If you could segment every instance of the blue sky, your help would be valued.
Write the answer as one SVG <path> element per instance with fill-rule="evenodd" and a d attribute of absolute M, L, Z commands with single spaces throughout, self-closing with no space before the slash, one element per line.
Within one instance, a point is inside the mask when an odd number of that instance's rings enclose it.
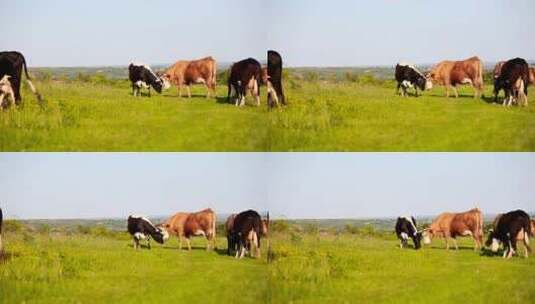
<path fill-rule="evenodd" d="M 379 0 L 372 1 L 356 0 L 260 0 L 144 1 L 140 0 L 118 1 L 17 0 L 4 2 L 0 11 L 0 24 L 3 34 L 0 49 L 20 50 L 25 54 L 31 66 L 125 65 L 133 59 L 150 63 L 169 63 L 179 59 L 196 58 L 211 55 L 223 63 L 250 57 L 264 59 L 267 48 L 279 50 L 288 66 L 326 66 L 393 65 L 398 61 L 408 61 L 416 63 L 431 63 L 446 59 L 461 59 L 477 54 L 485 61 L 494 61 L 518 56 L 532 60 L 535 53 L 535 40 L 531 38 L 535 27 L 535 0 L 507 0 L 441 1 L 409 0 L 403 1 Z"/>
<path fill-rule="evenodd" d="M 221 214 L 253 208 L 261 211 L 270 210 L 271 214 L 288 218 L 343 218 L 388 217 L 406 214 L 431 215 L 447 210 L 456 211 L 465 210 L 477 205 L 486 213 L 502 212 L 518 208 L 533 211 L 535 204 L 535 192 L 532 185 L 535 180 L 535 153 L 283 153 L 0 153 L 0 205 L 9 218 L 72 218 L 125 217 L 129 214 L 164 215 L 183 210 L 196 210 L 210 206 Z"/>

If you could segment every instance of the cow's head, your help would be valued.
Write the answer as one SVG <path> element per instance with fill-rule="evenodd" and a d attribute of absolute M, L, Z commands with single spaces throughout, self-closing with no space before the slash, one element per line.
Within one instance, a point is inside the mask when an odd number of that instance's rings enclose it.
<path fill-rule="evenodd" d="M 421 248 L 422 232 L 417 232 L 414 237 L 413 239 L 414 243 L 415 249 L 417 249 Z"/>
<path fill-rule="evenodd" d="M 262 231 L 261 231 L 264 236 L 268 236 L 269 230 L 269 219 L 262 219 Z"/>
<path fill-rule="evenodd" d="M 12 77 L 9 75 L 5 75 L 1 78 L 0 83 L 0 85 L 11 85 L 10 81 L 8 80 Z"/>
<path fill-rule="evenodd" d="M 169 89 L 171 86 L 170 78 L 169 74 L 159 71 L 157 72 L 156 73 L 157 77 L 161 80 L 162 84 L 162 89 L 165 90 Z"/>
<path fill-rule="evenodd" d="M 154 240 L 159 243 L 162 244 L 169 238 L 169 234 L 166 228 L 161 225 L 159 225 L 156 227 L 156 231 L 155 235 L 153 235 Z"/>
<path fill-rule="evenodd" d="M 426 245 L 430 244 L 432 239 L 434 235 L 434 231 L 433 230 L 428 228 L 429 229 L 424 229 L 422 233 L 423 241 Z"/>
<path fill-rule="evenodd" d="M 431 79 L 428 78 L 423 76 L 419 76 L 416 80 L 416 86 L 421 90 L 428 90 L 432 89 L 432 83 Z"/>
<path fill-rule="evenodd" d="M 268 72 L 267 67 L 263 67 L 261 71 L 261 79 L 263 84 L 266 85 L 267 85 L 268 81 L 269 81 L 270 77 L 268 74 Z"/>
<path fill-rule="evenodd" d="M 489 235 L 487 240 L 485 243 L 486 246 L 490 248 L 492 252 L 497 252 L 499 248 L 500 242 L 498 238 L 497 237 L 496 232 L 492 229 L 490 230 L 489 231 Z"/>

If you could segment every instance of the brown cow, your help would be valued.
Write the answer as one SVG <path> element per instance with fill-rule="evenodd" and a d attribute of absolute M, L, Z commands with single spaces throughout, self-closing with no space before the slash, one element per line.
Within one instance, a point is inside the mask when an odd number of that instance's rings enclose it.
<path fill-rule="evenodd" d="M 530 67 L 529 70 L 530 70 L 529 77 L 529 84 L 534 85 L 535 85 L 535 67 Z"/>
<path fill-rule="evenodd" d="M 475 250 L 481 247 L 483 240 L 483 220 L 481 210 L 477 208 L 475 208 L 468 211 L 459 213 L 450 213 L 448 212 L 440 214 L 431 224 L 429 228 L 425 229 L 423 235 L 425 244 L 430 244 L 431 240 L 434 236 L 437 236 L 445 238 L 446 245 L 446 249 L 449 249 L 449 238 L 452 238 L 456 249 L 458 248 L 456 237 L 461 236 L 471 236 L 475 242 Z"/>
<path fill-rule="evenodd" d="M 177 86 L 179 97 L 182 97 L 182 86 L 186 85 L 188 96 L 191 99 L 191 93 L 190 88 L 191 84 L 204 84 L 207 89 L 207 93 L 206 98 L 210 97 L 211 92 L 215 98 L 216 94 L 216 63 L 215 59 L 209 56 L 198 60 L 185 61 L 185 60 L 178 61 L 160 76 L 173 84 Z"/>
<path fill-rule="evenodd" d="M 433 81 L 437 82 L 438 84 L 446 86 L 446 95 L 448 98 L 451 87 L 458 98 L 457 85 L 466 84 L 470 84 L 475 90 L 474 98 L 481 97 L 483 89 L 483 70 L 481 60 L 476 56 L 460 61 L 442 61 L 432 68 L 432 69 L 428 76 Z"/>
<path fill-rule="evenodd" d="M 216 216 L 213 210 L 208 208 L 197 212 L 188 213 L 184 212 L 179 212 L 175 214 L 158 227 L 164 227 L 168 232 L 170 234 L 176 235 L 179 239 L 179 248 L 182 249 L 182 238 L 185 237 L 187 242 L 188 250 L 191 250 L 190 238 L 193 236 L 197 236 L 201 235 L 205 237 L 207 241 L 206 251 L 216 247 Z"/>

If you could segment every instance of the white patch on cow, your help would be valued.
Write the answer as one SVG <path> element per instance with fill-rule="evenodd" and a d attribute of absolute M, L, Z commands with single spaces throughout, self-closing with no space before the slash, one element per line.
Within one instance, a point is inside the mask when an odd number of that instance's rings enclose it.
<path fill-rule="evenodd" d="M 136 240 L 146 239 L 146 235 L 140 232 L 136 232 L 135 234 L 134 232 L 134 238 L 138 239 Z"/>
<path fill-rule="evenodd" d="M 431 243 L 431 238 L 430 238 L 428 233 L 426 232 L 425 234 L 424 232 L 423 239 L 424 244 L 428 244 L 427 245 Z"/>
<path fill-rule="evenodd" d="M 143 81 L 139 80 L 135 82 L 135 85 L 139 88 L 148 88 L 149 86 L 148 84 Z"/>
<path fill-rule="evenodd" d="M 409 222 L 411 225 L 414 231 L 414 235 L 416 235 L 417 231 L 417 228 L 415 224 L 412 219 L 412 217 L 408 216 L 403 216 L 402 218 Z"/>
<path fill-rule="evenodd" d="M 204 78 L 197 78 L 195 81 L 195 83 L 200 84 L 205 84 L 206 82 Z"/>
<path fill-rule="evenodd" d="M 414 87 L 412 83 L 408 80 L 403 80 L 401 84 L 403 87 L 408 88 L 412 88 Z"/>
<path fill-rule="evenodd" d="M 166 90 L 170 88 L 171 86 L 171 84 L 166 78 L 162 77 L 160 78 L 163 84 L 162 86 L 163 90 Z"/>
<path fill-rule="evenodd" d="M 407 240 L 408 240 L 409 237 L 407 233 L 404 232 L 403 231 L 400 235 L 402 239 Z"/>
<path fill-rule="evenodd" d="M 162 235 L 163 236 L 163 240 L 165 241 L 169 238 L 169 234 L 165 228 L 158 228 L 158 229 Z"/>
<path fill-rule="evenodd" d="M 472 84 L 472 80 L 468 78 L 463 78 L 465 79 L 462 79 L 461 83 L 464 84 Z"/>
<path fill-rule="evenodd" d="M 491 250 L 493 252 L 497 252 L 499 248 L 500 244 L 499 240 L 495 238 L 492 239 Z"/>
<path fill-rule="evenodd" d="M 425 89 L 427 90 L 431 90 L 433 87 L 432 81 L 428 79 L 426 79 Z"/>
<path fill-rule="evenodd" d="M 200 235 L 205 236 L 205 232 L 202 230 L 196 230 L 194 233 L 194 235 L 198 236 Z"/>
<path fill-rule="evenodd" d="M 468 230 L 466 230 L 461 234 L 464 236 L 471 236 L 472 234 L 472 232 Z"/>

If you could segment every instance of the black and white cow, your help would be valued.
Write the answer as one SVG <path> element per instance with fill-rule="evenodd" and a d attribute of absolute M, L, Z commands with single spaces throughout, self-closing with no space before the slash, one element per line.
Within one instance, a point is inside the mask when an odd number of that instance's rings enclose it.
<path fill-rule="evenodd" d="M 245 105 L 245 99 L 246 91 L 249 90 L 256 100 L 257 106 L 260 106 L 260 99 L 259 84 L 261 80 L 261 66 L 259 62 L 252 58 L 247 58 L 232 65 L 228 81 L 228 102 L 230 102 L 232 96 L 236 95 L 235 106 L 241 106 Z"/>
<path fill-rule="evenodd" d="M 503 106 L 512 106 L 513 101 L 517 102 L 519 98 L 522 99 L 522 102 L 526 107 L 528 103 L 527 97 L 530 74 L 528 63 L 523 58 L 514 58 L 504 63 L 501 69 L 500 74 L 494 81 L 494 88 L 495 102 L 497 102 L 499 91 L 503 89 L 505 93 L 505 98 L 503 102 Z"/>
<path fill-rule="evenodd" d="M 286 103 L 282 86 L 282 59 L 281 55 L 277 52 L 273 50 L 268 50 L 267 59 L 268 64 L 267 69 L 269 80 L 275 92 L 275 96 L 271 96 L 271 94 L 268 94 L 268 107 L 272 108 L 274 105 L 278 105 L 279 100 L 284 106 Z"/>
<path fill-rule="evenodd" d="M 414 88 L 416 96 L 418 96 L 418 88 L 423 91 L 427 89 L 428 90 L 432 88 L 432 82 L 427 80 L 425 76 L 414 66 L 406 63 L 398 63 L 395 68 L 395 77 L 397 84 L 396 94 L 398 94 L 401 86 L 402 89 L 401 96 L 408 96 L 407 89 L 410 88 Z"/>
<path fill-rule="evenodd" d="M 2 231 L 3 215 L 2 210 L 0 207 L 0 255 L 1 255 L 3 251 L 2 235 Z"/>
<path fill-rule="evenodd" d="M 12 51 L 5 51 L 0 53 L 0 79 L 6 75 L 10 76 L 9 79 L 14 92 L 15 102 L 16 104 L 20 104 L 21 100 L 20 88 L 22 77 L 22 72 L 23 68 L 26 76 L 26 80 L 32 92 L 35 94 L 38 101 L 42 101 L 41 95 L 37 92 L 34 86 L 28 73 L 27 68 L 26 62 L 24 56 L 20 52 Z"/>
<path fill-rule="evenodd" d="M 155 74 L 149 66 L 141 63 L 130 63 L 129 68 L 129 78 L 132 84 L 132 93 L 134 97 L 140 95 L 141 88 L 147 88 L 149 97 L 151 96 L 150 89 L 151 87 L 155 89 L 158 93 L 162 93 L 162 89 L 166 89 L 170 87 L 170 84 L 166 80 L 161 78 Z"/>
<path fill-rule="evenodd" d="M 413 241 L 415 249 L 419 249 L 421 246 L 422 233 L 417 230 L 416 222 L 414 217 L 402 216 L 404 217 L 398 217 L 395 227 L 396 234 L 400 242 L 400 249 L 408 245 L 408 240 L 410 237 Z"/>
<path fill-rule="evenodd" d="M 237 251 L 235 257 L 241 259 L 245 254 L 245 252 L 249 247 L 250 251 L 250 255 L 253 256 L 253 249 L 255 252 L 255 256 L 260 258 L 260 241 L 262 234 L 262 220 L 260 215 L 255 210 L 249 210 L 238 213 L 234 219 L 231 234 L 232 232 L 232 238 L 237 244 Z"/>
<path fill-rule="evenodd" d="M 136 215 L 131 215 L 128 217 L 127 228 L 128 232 L 132 235 L 134 243 L 134 248 L 138 249 L 140 245 L 139 243 L 141 239 L 146 239 L 149 250 L 150 248 L 150 241 L 151 237 L 157 242 L 161 244 L 169 238 L 168 232 L 164 229 L 155 227 L 147 218 L 142 216 Z"/>
<path fill-rule="evenodd" d="M 497 221 L 495 230 L 491 230 L 487 242 L 486 240 L 486 245 L 491 247 L 492 252 L 497 252 L 501 244 L 503 244 L 505 249 L 503 255 L 504 258 L 510 258 L 516 253 L 517 249 L 516 243 L 518 239 L 523 240 L 526 249 L 525 254 L 526 259 L 531 249 L 529 246 L 529 236 L 532 235 L 530 219 L 529 215 L 522 210 L 515 210 L 501 215 Z"/>

